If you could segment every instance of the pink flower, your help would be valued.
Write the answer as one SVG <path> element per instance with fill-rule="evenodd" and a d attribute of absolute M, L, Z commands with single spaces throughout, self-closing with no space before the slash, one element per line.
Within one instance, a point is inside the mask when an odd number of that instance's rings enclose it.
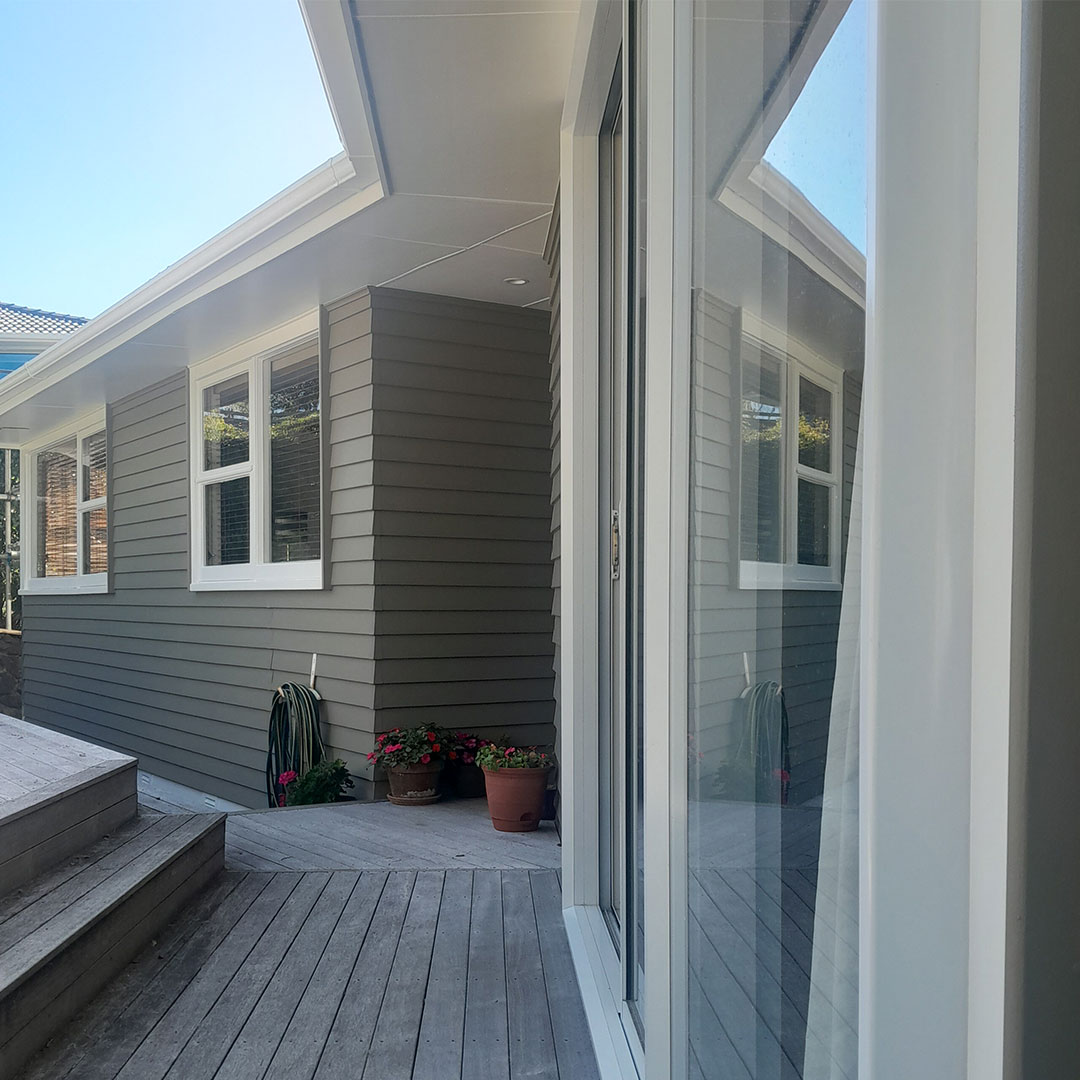
<path fill-rule="evenodd" d="M 388 754 L 393 753 L 402 749 L 402 744 L 395 744 L 388 746 L 384 747 L 384 753 Z"/>
<path fill-rule="evenodd" d="M 287 770 L 279 775 L 278 779 L 278 783 L 283 786 L 286 786 L 297 779 L 297 773 L 292 770 Z"/>
<path fill-rule="evenodd" d="M 367 761 L 371 762 L 375 761 L 377 756 L 374 752 L 370 752 L 367 756 Z"/>
<path fill-rule="evenodd" d="M 425 764 L 430 763 L 431 759 L 431 754 L 424 754 L 421 758 L 421 762 Z"/>

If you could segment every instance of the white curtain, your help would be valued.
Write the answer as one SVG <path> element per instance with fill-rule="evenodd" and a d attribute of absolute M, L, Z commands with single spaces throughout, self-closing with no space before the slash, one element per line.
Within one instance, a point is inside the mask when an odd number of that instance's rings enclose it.
<path fill-rule="evenodd" d="M 837 648 L 836 674 L 831 705 L 821 826 L 810 989 L 803 1080 L 854 1080 L 857 1075 L 859 831 L 859 665 L 863 436 L 860 422 L 854 473 L 848 544 Z"/>

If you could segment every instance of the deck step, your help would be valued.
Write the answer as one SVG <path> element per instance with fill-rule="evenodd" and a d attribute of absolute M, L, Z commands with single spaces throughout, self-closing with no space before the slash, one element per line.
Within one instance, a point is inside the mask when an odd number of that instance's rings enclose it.
<path fill-rule="evenodd" d="M 137 807 L 137 759 L 0 714 L 0 896 L 14 890 L 134 817 Z"/>
<path fill-rule="evenodd" d="M 224 814 L 139 816 L 76 857 L 68 860 L 0 900 L 0 1080 L 14 1076 L 25 1060 L 92 998 L 116 974 L 223 868 Z"/>

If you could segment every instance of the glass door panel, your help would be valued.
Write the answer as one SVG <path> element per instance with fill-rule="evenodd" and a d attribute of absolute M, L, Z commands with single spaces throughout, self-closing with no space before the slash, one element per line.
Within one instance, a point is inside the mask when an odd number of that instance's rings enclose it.
<path fill-rule="evenodd" d="M 796 0 L 773 7 L 700 0 L 693 7 L 693 57 L 689 637 L 688 1069 L 698 1080 L 854 1080 L 857 1074 L 858 926 L 858 624 L 861 395 L 865 331 L 866 110 L 866 6 L 864 0 Z"/>

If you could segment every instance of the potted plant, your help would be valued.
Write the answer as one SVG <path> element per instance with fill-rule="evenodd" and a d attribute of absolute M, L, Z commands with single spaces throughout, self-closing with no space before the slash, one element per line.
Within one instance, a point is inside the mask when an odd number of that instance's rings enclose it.
<path fill-rule="evenodd" d="M 368 760 L 382 766 L 386 772 L 390 787 L 387 799 L 396 805 L 424 805 L 436 802 L 440 799 L 439 780 L 448 748 L 445 732 L 425 724 L 405 731 L 397 728 L 377 736 L 375 750 L 368 755 Z"/>
<path fill-rule="evenodd" d="M 481 797 L 485 795 L 484 775 L 476 762 L 476 755 L 481 748 L 487 745 L 487 741 L 467 732 L 455 732 L 451 738 L 447 755 L 446 779 L 448 788 L 452 790 L 456 796 L 463 798 Z"/>
<path fill-rule="evenodd" d="M 490 815 L 495 829 L 499 831 L 518 832 L 535 831 L 544 813 L 546 788 L 551 769 L 549 756 L 535 747 L 500 746 L 490 743 L 477 751 L 476 759 L 484 774 Z"/>
<path fill-rule="evenodd" d="M 310 805 L 345 801 L 345 789 L 354 785 L 344 760 L 336 759 L 332 761 L 320 761 L 302 776 L 291 770 L 282 773 L 277 780 L 284 791 L 284 797 L 279 796 L 279 805 L 290 806 Z"/>

